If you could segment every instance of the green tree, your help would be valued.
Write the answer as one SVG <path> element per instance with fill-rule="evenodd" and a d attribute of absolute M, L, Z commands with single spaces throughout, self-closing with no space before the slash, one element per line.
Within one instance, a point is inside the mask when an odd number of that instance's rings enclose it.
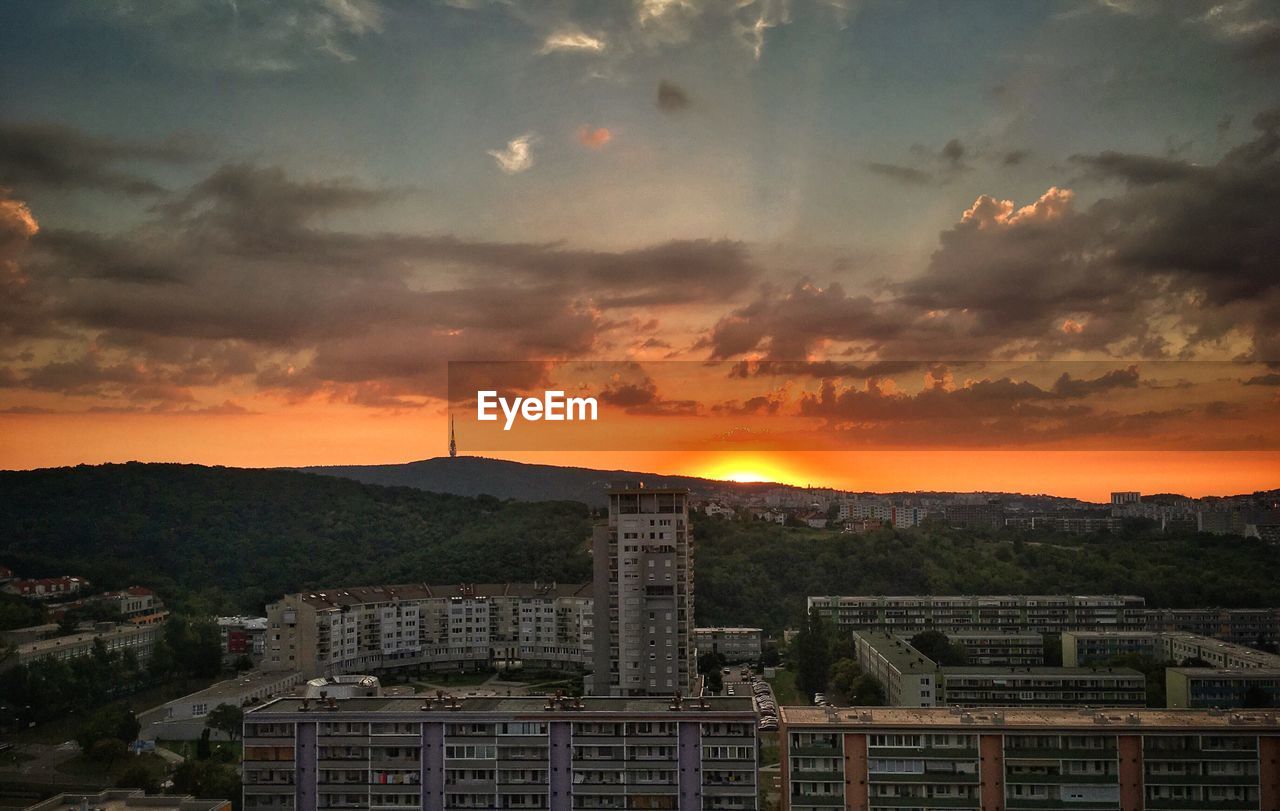
<path fill-rule="evenodd" d="M 211 732 L 210 728 L 206 726 L 202 731 L 200 736 L 196 743 L 195 752 L 195 759 L 202 760 L 208 759 L 212 751 L 211 744 Z"/>
<path fill-rule="evenodd" d="M 127 705 L 118 703 L 104 706 L 90 714 L 81 725 L 75 738 L 83 753 L 91 753 L 95 744 L 101 741 L 114 739 L 127 745 L 137 739 L 141 726 L 133 712 Z"/>
<path fill-rule="evenodd" d="M 794 657 L 797 670 L 796 684 L 798 689 L 809 698 L 826 688 L 828 674 L 833 658 L 831 652 L 832 644 L 826 624 L 816 611 L 809 615 L 805 628 L 793 640 Z"/>
<path fill-rule="evenodd" d="M 233 704 L 222 703 L 210 710 L 206 719 L 206 728 L 223 732 L 233 741 L 238 740 L 241 734 L 244 712 L 242 708 Z"/>
<path fill-rule="evenodd" d="M 964 666 L 967 662 L 967 654 L 963 647 L 957 644 L 953 644 L 944 633 L 934 630 L 929 630 L 915 634 L 910 640 L 911 645 L 937 664 L 947 666 Z"/>
<path fill-rule="evenodd" d="M 234 809 L 240 809 L 241 780 L 235 766 L 210 761 L 186 760 L 175 769 L 172 777 L 174 793 L 189 794 L 202 798 L 231 800 Z"/>

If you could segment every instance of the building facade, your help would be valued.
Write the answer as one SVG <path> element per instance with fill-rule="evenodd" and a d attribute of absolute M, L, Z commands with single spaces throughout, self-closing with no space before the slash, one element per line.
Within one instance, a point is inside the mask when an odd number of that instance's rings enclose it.
<path fill-rule="evenodd" d="M 1080 809 L 1084 811 L 1188 811 L 1199 808 L 1226 811 L 1276 811 L 1280 806 L 1280 714 L 1273 712 L 1222 714 L 1160 710 L 1091 711 L 1036 709 L 969 711 L 947 709 L 782 707 L 781 712 L 781 755 L 783 808 L 792 811 L 897 811 L 904 808 L 982 811 L 1040 811 L 1046 809 Z"/>
<path fill-rule="evenodd" d="M 948 641 L 964 650 L 969 664 L 978 665 L 1028 666 L 1044 665 L 1044 636 L 1036 633 L 990 632 L 953 632 L 947 634 Z"/>
<path fill-rule="evenodd" d="M 593 695 L 627 696 L 694 694 L 696 690 L 696 665 L 693 659 L 693 564 L 687 489 L 646 489 L 641 483 L 620 483 L 609 490 L 608 522 L 593 531 L 594 669 L 589 687 Z"/>
<path fill-rule="evenodd" d="M 1260 643 L 1276 645 L 1280 643 L 1280 607 L 1267 608 L 1246 608 L 1236 609 L 1214 608 L 1170 609 L 1148 609 L 1145 614 L 1147 631 L 1185 631 L 1248 646 L 1256 646 Z"/>
<path fill-rule="evenodd" d="M 728 663 L 755 663 L 761 658 L 763 629 L 758 628 L 736 627 L 706 627 L 695 628 L 693 637 L 697 655 L 701 656 L 710 653 L 720 653 Z"/>
<path fill-rule="evenodd" d="M 852 633 L 855 656 L 863 672 L 875 678 L 884 688 L 886 703 L 893 706 L 930 707 L 941 704 L 941 688 L 937 665 L 905 640 L 888 633 L 871 631 L 856 631 Z"/>
<path fill-rule="evenodd" d="M 292 809 L 296 810 L 396 808 L 442 811 L 449 809 L 681 809 L 728 809 L 748 811 L 757 807 L 757 721 L 749 697 L 721 697 L 690 700 L 621 697 L 452 699 L 409 696 L 388 698 L 351 698 L 322 703 L 282 698 L 247 712 L 244 724 L 244 809 Z"/>
<path fill-rule="evenodd" d="M 1128 668 L 1014 667 L 939 667 L 943 703 L 955 707 L 1011 707 L 1040 706 L 1053 707 L 1075 705 L 1098 707 L 1143 707 L 1146 703 L 1146 678 L 1141 672 Z"/>
<path fill-rule="evenodd" d="M 590 664 L 592 607 L 589 587 L 581 584 L 517 583 L 432 586 L 423 584 L 359 587 L 287 595 L 269 606 L 262 667 L 269 670 L 302 671 L 307 677 L 408 670 L 453 670 L 498 667 L 517 668 L 582 669 Z"/>
<path fill-rule="evenodd" d="M 101 623 L 95 630 L 82 632 L 22 643 L 15 646 L 0 664 L 0 670 L 23 664 L 29 664 L 46 659 L 65 661 L 91 655 L 99 640 L 108 652 L 131 653 L 142 666 L 149 660 L 156 642 L 163 633 L 163 624 L 142 625 Z"/>
<path fill-rule="evenodd" d="M 877 629 L 908 635 L 928 629 L 945 632 L 1019 632 L 1058 633 L 1071 630 L 1144 630 L 1147 622 L 1144 599 L 1137 596 L 1111 595 L 1056 596 L 1050 595 L 960 596 L 809 596 L 808 611 L 815 611 L 842 630 Z"/>
<path fill-rule="evenodd" d="M 1167 704 L 1170 708 L 1181 709 L 1215 708 L 1219 709 L 1242 708 L 1280 707 L 1280 668 L 1224 669 L 1214 668 L 1178 667 L 1165 670 Z"/>

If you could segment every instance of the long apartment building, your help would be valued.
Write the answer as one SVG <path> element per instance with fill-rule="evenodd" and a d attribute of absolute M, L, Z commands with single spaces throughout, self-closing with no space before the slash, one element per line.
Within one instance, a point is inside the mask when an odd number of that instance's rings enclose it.
<path fill-rule="evenodd" d="M 720 653 L 728 663 L 756 663 L 761 657 L 763 632 L 762 628 L 742 627 L 705 627 L 694 629 L 693 636 L 694 647 L 699 655 L 710 653 Z"/>
<path fill-rule="evenodd" d="M 1280 607 L 1266 608 L 1238 608 L 1147 609 L 1146 614 L 1146 629 L 1153 631 L 1184 631 L 1249 646 L 1255 646 L 1259 643 L 1280 644 Z"/>
<path fill-rule="evenodd" d="M 1280 667 L 1232 669 L 1193 667 L 1165 669 L 1167 705 L 1171 708 L 1216 708 L 1220 709 L 1241 708 L 1280 707 Z"/>
<path fill-rule="evenodd" d="M 1072 630 L 1095 630 L 1101 628 L 1121 630 L 1146 630 L 1145 600 L 1141 597 L 1125 595 L 1090 595 L 1068 596 L 1038 595 L 996 595 L 962 596 L 809 596 L 807 608 L 843 630 L 876 629 L 909 635 L 926 629 L 945 632 L 1020 632 L 1059 633 Z"/>
<path fill-rule="evenodd" d="M 1198 634 L 1183 632 L 1113 632 L 1082 631 L 1063 633 L 1061 639 L 1063 664 L 1071 666 L 1084 665 L 1105 660 L 1118 655 L 1133 654 L 1179 663 L 1189 660 L 1201 660 L 1211 667 L 1225 669 L 1280 668 L 1280 655 Z"/>
<path fill-rule="evenodd" d="M 248 711 L 244 723 L 243 796 L 245 810 L 406 809 L 449 811 L 456 809 L 541 809 L 563 811 L 594 809 L 751 810 L 757 807 L 757 722 L 750 697 L 717 697 L 692 700 L 610 697 L 571 699 L 526 697 L 453 699 L 407 696 L 314 701 L 279 699 Z"/>
<path fill-rule="evenodd" d="M 1044 664 L 1044 636 L 1038 633 L 996 632 L 952 632 L 947 634 L 948 640 L 963 650 L 969 664 L 978 665 L 1028 666 L 1039 666 Z"/>
<path fill-rule="evenodd" d="M 852 634 L 856 658 L 863 670 L 882 683 L 888 705 L 908 707 L 959 706 L 1143 706 L 1146 702 L 1146 682 L 1142 673 L 1129 668 L 1047 667 L 1040 666 L 1006 667 L 990 665 L 966 666 L 939 666 L 904 639 L 885 632 L 859 631 Z"/>
<path fill-rule="evenodd" d="M 513 583 L 436 586 L 417 584 L 339 588 L 287 595 L 268 607 L 262 668 L 269 670 L 302 671 L 307 677 L 380 672 L 399 669 L 480 669 L 494 666 L 565 669 L 589 666 L 592 631 L 592 602 L 589 586 L 579 584 Z"/>
<path fill-rule="evenodd" d="M 155 645 L 163 633 L 163 624 L 136 625 L 131 623 L 123 624 L 101 623 L 93 629 L 39 640 L 23 642 L 14 646 L 0 663 L 0 670 L 33 663 L 47 659 L 67 661 L 91 655 L 99 642 L 109 653 L 132 654 L 141 665 L 149 660 Z"/>
<path fill-rule="evenodd" d="M 792 811 L 900 811 L 904 809 L 967 809 L 971 811 L 1036 811 L 1070 809 L 1085 811 L 1275 811 L 1280 808 L 1280 712 L 1209 713 L 1205 711 L 1025 709 L 971 711 L 942 708 L 835 708 L 782 707 L 780 717 L 783 808 Z"/>
<path fill-rule="evenodd" d="M 695 694 L 697 678 L 693 639 L 694 593 L 693 546 L 689 529 L 689 498 L 687 489 L 647 489 L 640 483 L 618 483 L 609 490 L 608 522 L 593 530 L 594 670 L 588 685 L 592 695 L 629 696 Z"/>

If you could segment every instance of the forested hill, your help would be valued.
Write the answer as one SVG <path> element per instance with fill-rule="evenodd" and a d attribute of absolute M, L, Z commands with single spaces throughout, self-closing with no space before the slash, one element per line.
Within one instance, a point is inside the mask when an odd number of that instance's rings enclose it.
<path fill-rule="evenodd" d="M 27 576 L 82 574 L 102 588 L 116 588 L 136 583 L 156 588 L 170 601 L 186 602 L 203 595 L 212 610 L 252 611 L 283 593 L 316 587 L 394 582 L 489 582 L 511 580 L 588 581 L 590 520 L 584 504 L 569 502 L 509 502 L 366 485 L 355 481 L 298 472 L 134 463 L 0 473 L 0 562 Z"/>
<path fill-rule="evenodd" d="M 456 458 L 440 457 L 400 464 L 333 466 L 301 468 L 306 472 L 349 478 L 369 484 L 412 487 L 435 492 L 474 496 L 483 494 L 531 501 L 554 500 L 570 500 L 601 507 L 607 504 L 607 484 L 620 480 L 641 480 L 651 487 L 667 486 L 688 488 L 696 494 L 706 495 L 723 491 L 748 491 L 754 488 L 786 486 L 735 483 L 685 476 L 671 476 L 630 471 L 529 464 L 474 456 L 460 456 Z"/>
<path fill-rule="evenodd" d="M 304 473 L 154 464 L 130 464 L 0 473 L 0 562 L 28 577 L 79 573 L 103 589 L 138 584 L 155 587 L 170 604 L 228 613 L 256 611 L 281 594 L 305 589 L 393 582 L 443 583 L 527 580 L 586 582 L 590 578 L 588 509 L 576 502 L 523 502 L 440 494 Z M 866 536 L 694 516 L 697 623 L 752 626 L 777 630 L 800 621 L 808 594 L 1129 593 L 1145 596 L 1151 606 L 1280 606 L 1280 547 L 1232 536 L 1164 535 L 1136 524 L 1118 535 L 1068 536 L 1005 531 L 986 533 L 937 527 L 879 531 Z"/>

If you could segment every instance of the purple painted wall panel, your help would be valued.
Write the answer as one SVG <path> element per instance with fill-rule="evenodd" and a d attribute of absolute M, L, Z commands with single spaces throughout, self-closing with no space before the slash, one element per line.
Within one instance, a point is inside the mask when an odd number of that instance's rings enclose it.
<path fill-rule="evenodd" d="M 297 811 L 315 811 L 318 803 L 317 792 L 318 775 L 317 770 L 317 727 L 315 722 L 296 724 L 295 777 L 296 788 L 295 805 Z"/>
<path fill-rule="evenodd" d="M 698 809 L 702 808 L 701 793 L 702 778 L 701 773 L 701 745 L 700 724 L 696 722 L 684 721 L 679 724 L 679 744 L 678 756 L 679 766 L 679 809 Z"/>
<path fill-rule="evenodd" d="M 421 759 L 422 811 L 442 811 L 444 804 L 444 725 L 440 721 L 422 724 Z"/>
<path fill-rule="evenodd" d="M 550 723 L 549 740 L 549 759 L 550 807 L 551 811 L 569 811 L 572 806 L 572 753 L 571 722 L 562 722 Z"/>

